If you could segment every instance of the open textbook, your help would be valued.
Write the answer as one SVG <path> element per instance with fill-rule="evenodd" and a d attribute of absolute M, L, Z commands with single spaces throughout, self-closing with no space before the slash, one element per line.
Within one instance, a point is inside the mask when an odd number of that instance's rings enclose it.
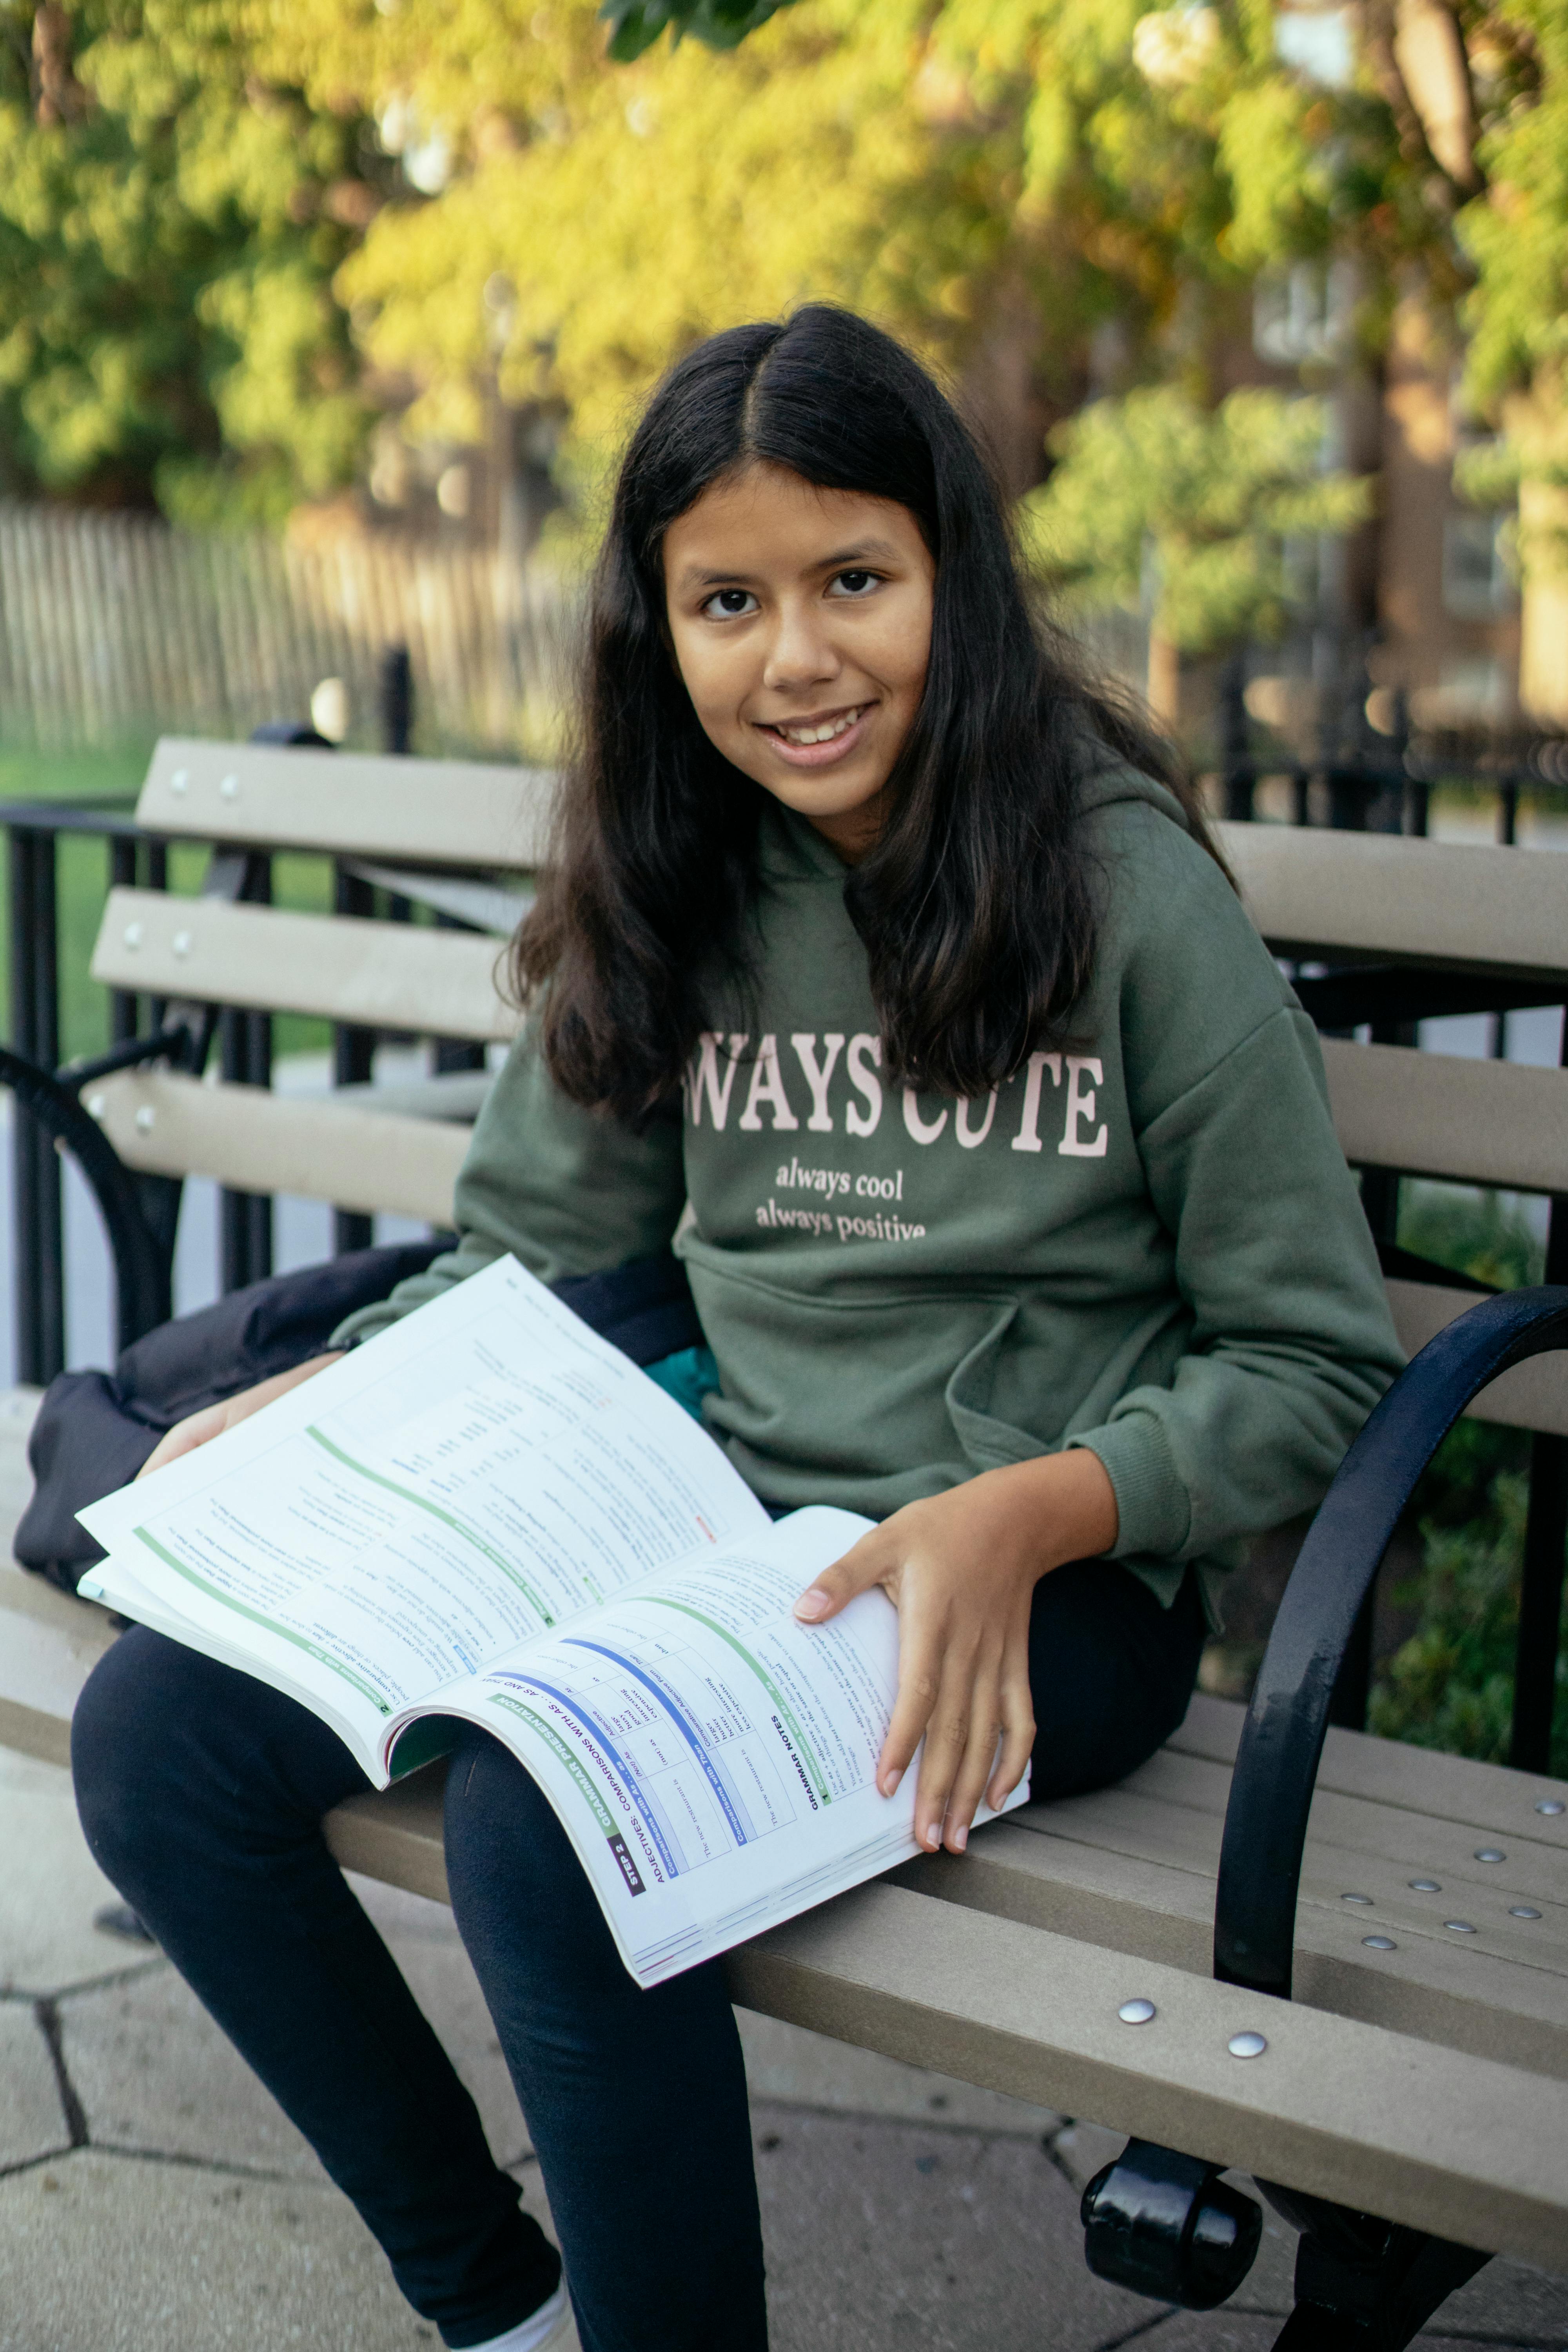
<path fill-rule="evenodd" d="M 824 1626 L 804 1627 L 791 1614 L 795 1596 L 872 1524 L 840 1509 L 805 1508 L 775 1524 L 692 1416 L 509 1258 L 455 1287 L 216 1440 L 79 1515 L 109 1555 L 79 1588 L 133 1619 L 287 1692 L 330 1724 L 378 1787 L 443 1751 L 454 1716 L 484 1727 L 512 1750 L 549 1797 L 591 1879 L 628 1970 L 645 1986 L 659 1981 L 913 1854 L 914 1769 L 891 1800 L 878 1794 L 873 1775 L 896 1692 L 898 1626 L 892 1603 L 873 1590 Z"/>

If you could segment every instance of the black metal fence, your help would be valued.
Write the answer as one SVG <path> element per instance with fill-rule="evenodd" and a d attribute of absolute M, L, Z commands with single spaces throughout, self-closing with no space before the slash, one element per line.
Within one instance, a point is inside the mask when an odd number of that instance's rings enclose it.
<path fill-rule="evenodd" d="M 1293 823 L 1425 835 L 1434 791 L 1452 784 L 1490 799 L 1499 842 L 1513 843 L 1523 793 L 1568 808 L 1568 747 L 1551 738 L 1487 747 L 1415 739 L 1397 703 L 1393 734 L 1381 738 L 1358 721 L 1322 732 L 1312 757 L 1297 755 L 1253 727 L 1243 701 L 1244 670 L 1235 664 L 1224 682 L 1214 799 L 1230 819 L 1254 819 L 1259 785 L 1282 782 Z M 63 837 L 89 835 L 104 841 L 107 884 L 167 887 L 168 841 L 141 832 L 127 806 L 14 803 L 0 811 L 8 848 L 13 1049 L 35 1066 L 53 1071 L 60 1059 L 58 846 Z M 1545 1770 L 1551 1745 L 1568 1524 L 1568 1439 L 1537 1434 L 1532 1441 L 1510 1758 L 1521 1769 Z M 1304 962 L 1290 974 L 1306 1008 L 1327 1034 L 1369 1028 L 1374 1042 L 1414 1044 L 1419 1021 L 1461 1013 L 1506 1014 L 1546 1001 L 1540 986 L 1390 965 L 1333 968 Z M 16 1378 L 45 1386 L 66 1364 L 60 1159 L 50 1135 L 18 1104 L 13 1133 Z M 273 1202 L 261 1196 L 225 1192 L 220 1207 L 220 1286 L 227 1292 L 272 1271 Z M 271 1077 L 272 1015 L 226 1011 L 216 1032 L 223 1077 L 264 1086 Z M 1398 1246 L 1400 1178 L 1394 1172 L 1363 1171 L 1363 1199 L 1388 1270 L 1452 1281 L 1447 1270 L 1408 1259 Z M 1370 1602 L 1336 1693 L 1335 1720 L 1364 1724 L 1373 1662 Z M 383 736 L 389 751 L 410 747 L 407 657 L 394 650 L 383 673 Z M 114 991 L 110 999 L 110 1049 L 159 1027 L 163 1005 Z M 333 1034 L 333 1082 L 352 1085 L 369 1077 L 376 1034 L 346 1027 Z M 408 909 L 340 866 L 334 880 L 338 911 L 407 918 Z M 1568 1192 L 1549 1198 L 1544 1280 L 1568 1284 Z M 168 1179 L 139 1179 L 149 1220 L 172 1233 L 180 1188 Z M 365 1245 L 371 1221 L 339 1211 L 333 1234 L 338 1250 Z M 243 895 L 259 902 L 271 898 L 270 859 L 249 856 Z M 472 1066 L 474 1048 L 438 1045 L 442 1066 Z"/>

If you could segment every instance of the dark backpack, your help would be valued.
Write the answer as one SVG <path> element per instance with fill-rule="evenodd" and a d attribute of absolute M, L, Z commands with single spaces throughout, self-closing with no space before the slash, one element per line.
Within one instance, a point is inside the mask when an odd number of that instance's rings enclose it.
<path fill-rule="evenodd" d="M 359 1308 L 381 1301 L 403 1280 L 424 1270 L 446 1243 L 426 1242 L 346 1253 L 325 1263 L 252 1284 L 207 1307 L 162 1325 L 122 1352 L 112 1371 L 64 1372 L 52 1382 L 42 1400 L 29 1442 L 29 1460 L 37 1486 L 14 1538 L 16 1561 L 68 1592 L 104 1552 L 76 1521 L 77 1511 L 129 1483 L 175 1422 L 321 1353 L 337 1325 Z M 670 1254 L 662 1253 L 593 1276 L 563 1278 L 551 1286 L 574 1312 L 641 1366 L 702 1342 L 684 1269 Z"/>

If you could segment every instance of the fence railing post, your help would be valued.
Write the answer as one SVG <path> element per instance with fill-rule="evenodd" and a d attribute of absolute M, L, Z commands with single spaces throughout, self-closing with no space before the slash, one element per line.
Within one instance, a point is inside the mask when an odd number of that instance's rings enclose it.
<path fill-rule="evenodd" d="M 372 1028 L 336 1024 L 332 1033 L 332 1080 L 334 1087 L 367 1084 L 373 1076 L 375 1032 Z M 374 913 L 374 893 L 371 885 L 336 863 L 333 867 L 335 912 L 345 917 L 369 918 Z M 333 1248 L 336 1255 L 369 1247 L 374 1238 L 374 1219 L 360 1212 L 333 1207 Z"/>
<path fill-rule="evenodd" d="M 16 1381 L 25 1385 L 47 1386 L 65 1366 L 65 1318 L 61 1167 L 50 1138 L 20 1103 L 13 1102 L 13 1144 Z M 13 1048 L 26 1060 L 52 1072 L 59 1061 L 55 835 L 38 826 L 12 825 L 10 835 L 10 968 Z"/>
<path fill-rule="evenodd" d="M 1224 814 L 1228 821 L 1251 821 L 1255 814 L 1256 772 L 1250 758 L 1249 718 L 1245 700 L 1247 661 L 1246 648 L 1237 648 L 1226 662 L 1220 691 L 1222 785 Z"/>
<path fill-rule="evenodd" d="M 225 1188 L 219 1192 L 220 1286 L 226 1295 L 271 1275 L 274 1256 L 274 1205 L 271 1197 Z M 268 1087 L 271 1083 L 272 1015 L 268 1012 L 225 1008 L 220 1016 L 218 1029 L 221 1076 L 224 1081 Z M 259 852 L 247 858 L 243 898 L 247 903 L 266 905 L 271 902 L 271 859 Z"/>

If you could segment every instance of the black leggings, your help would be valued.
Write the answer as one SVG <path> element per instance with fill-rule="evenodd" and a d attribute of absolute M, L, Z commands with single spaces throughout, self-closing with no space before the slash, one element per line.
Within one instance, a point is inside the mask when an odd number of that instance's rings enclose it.
<path fill-rule="evenodd" d="M 321 1816 L 367 1784 L 345 1748 L 313 1715 L 264 1685 L 138 1627 L 101 1660 L 77 1706 L 72 1746 L 79 1804 L 92 1853 L 353 2200 L 387 2253 L 401 2289 L 452 2347 L 476 2345 L 516 2324 L 554 2291 L 561 2262 L 490 2156 L 472 2102 L 323 1843 Z M 721 1965 L 710 1962 L 645 1992 L 628 1977 L 557 1819 L 521 1766 L 487 1734 L 469 1731 L 452 1759 L 446 1790 L 446 1859 L 456 1920 L 479 1979 L 542 2165 L 585 2352 L 760 2352 L 766 2343 L 762 2252 L 742 2056 Z M 1191 1578 L 1169 1612 L 1124 1568 L 1102 1561 L 1065 1566 L 1037 1587 L 1030 1627 L 1031 1681 L 1038 1725 L 1032 1788 L 1040 1799 L 1100 1787 L 1133 1770 L 1180 1722 L 1194 1680 L 1205 1627 Z"/>

